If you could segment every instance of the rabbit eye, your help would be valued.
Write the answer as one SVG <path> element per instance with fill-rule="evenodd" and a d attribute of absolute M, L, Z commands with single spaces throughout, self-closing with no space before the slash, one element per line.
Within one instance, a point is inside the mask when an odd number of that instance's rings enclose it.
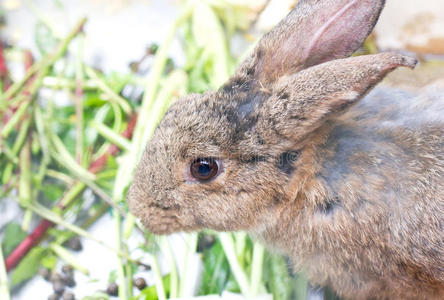
<path fill-rule="evenodd" d="M 190 172 L 192 177 L 198 181 L 203 183 L 209 181 L 217 176 L 220 172 L 219 173 L 220 167 L 219 162 L 217 159 L 209 158 L 200 158 L 193 161 L 190 166 Z"/>

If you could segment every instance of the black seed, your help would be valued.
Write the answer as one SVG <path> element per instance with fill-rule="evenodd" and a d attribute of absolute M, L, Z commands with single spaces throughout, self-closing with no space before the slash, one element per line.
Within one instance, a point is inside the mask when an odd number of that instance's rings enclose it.
<path fill-rule="evenodd" d="M 75 300 L 75 295 L 71 292 L 66 292 L 64 293 L 63 294 L 62 299 L 65 300 Z"/>
<path fill-rule="evenodd" d="M 62 269 L 62 273 L 66 275 L 72 275 L 73 273 L 73 267 L 70 265 L 67 264 L 63 266 Z"/>
<path fill-rule="evenodd" d="M 106 291 L 107 294 L 111 296 L 118 296 L 118 285 L 115 283 L 110 283 L 107 288 Z"/>
<path fill-rule="evenodd" d="M 55 293 L 51 294 L 48 298 L 48 300 L 58 300 L 60 299 L 60 295 L 59 295 Z"/>
<path fill-rule="evenodd" d="M 52 272 L 50 278 L 50 280 L 49 281 L 53 283 L 57 281 L 63 281 L 64 278 L 63 277 L 60 273 L 54 272 Z"/>
<path fill-rule="evenodd" d="M 138 278 L 134 279 L 134 284 L 139 290 L 143 290 L 147 285 L 145 279 L 143 278 Z"/>
<path fill-rule="evenodd" d="M 68 240 L 65 244 L 66 247 L 74 251 L 81 251 L 83 248 L 79 237 L 76 236 Z"/>
<path fill-rule="evenodd" d="M 72 287 L 71 288 L 76 286 L 76 284 L 75 280 L 73 276 L 73 274 L 65 276 L 63 282 L 64 280 L 64 282 L 68 287 Z"/>
<path fill-rule="evenodd" d="M 53 289 L 55 293 L 61 295 L 65 290 L 66 286 L 64 282 L 60 280 L 58 280 L 53 282 Z"/>
<path fill-rule="evenodd" d="M 51 271 L 48 269 L 44 268 L 40 268 L 39 271 L 39 275 L 40 275 L 47 281 L 49 281 L 51 277 Z"/>

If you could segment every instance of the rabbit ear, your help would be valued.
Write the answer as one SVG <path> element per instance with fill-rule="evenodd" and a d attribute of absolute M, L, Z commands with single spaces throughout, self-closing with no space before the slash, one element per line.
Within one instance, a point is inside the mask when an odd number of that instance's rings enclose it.
<path fill-rule="evenodd" d="M 254 73 L 254 79 L 258 80 L 263 85 L 273 82 L 283 75 L 294 73 L 305 68 L 331 60 L 348 57 L 360 47 L 375 25 L 385 2 L 384 0 L 300 0 L 291 13 L 276 27 L 261 39 L 250 61 L 253 70 L 249 70 L 249 74 Z"/>
<path fill-rule="evenodd" d="M 299 141 L 306 135 L 319 127 L 330 117 L 344 111 L 360 99 L 388 73 L 394 69 L 401 66 L 413 68 L 416 64 L 415 58 L 392 53 L 382 53 L 382 54 L 362 56 L 336 60 L 312 67 L 295 74 L 282 77 L 276 84 L 271 92 L 271 96 L 264 101 L 259 110 L 256 127 L 259 136 L 268 137 L 271 144 L 277 144 L 282 143 L 282 136 L 286 140 Z"/>

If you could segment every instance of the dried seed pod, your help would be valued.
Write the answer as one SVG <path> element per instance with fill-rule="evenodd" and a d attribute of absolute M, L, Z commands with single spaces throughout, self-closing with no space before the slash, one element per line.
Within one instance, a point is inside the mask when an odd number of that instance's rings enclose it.
<path fill-rule="evenodd" d="M 49 269 L 45 268 L 40 268 L 38 273 L 47 281 L 49 281 L 51 277 L 51 271 Z"/>
<path fill-rule="evenodd" d="M 147 285 L 145 279 L 140 277 L 135 279 L 134 280 L 134 284 L 139 290 L 143 290 Z"/>
<path fill-rule="evenodd" d="M 64 278 L 63 277 L 60 273 L 56 272 L 52 272 L 50 276 L 49 281 L 53 283 L 57 281 L 63 281 Z"/>
<path fill-rule="evenodd" d="M 106 290 L 106 293 L 111 296 L 117 296 L 118 294 L 118 286 L 115 282 L 109 284 Z"/>
<path fill-rule="evenodd" d="M 64 293 L 66 286 L 66 284 L 61 280 L 57 280 L 53 282 L 53 289 L 56 294 L 61 295 Z"/>
<path fill-rule="evenodd" d="M 76 282 L 73 276 L 73 274 L 69 274 L 64 277 L 64 280 L 63 280 L 66 285 L 71 288 L 76 286 Z"/>
<path fill-rule="evenodd" d="M 79 237 L 76 236 L 68 240 L 64 245 L 68 248 L 74 251 L 81 251 L 83 248 Z"/>
<path fill-rule="evenodd" d="M 64 300 L 75 300 L 75 295 L 71 292 L 64 292 L 62 298 Z"/>
<path fill-rule="evenodd" d="M 63 266 L 62 269 L 62 273 L 66 275 L 72 275 L 74 270 L 72 266 L 67 264 Z"/>
<path fill-rule="evenodd" d="M 48 295 L 48 300 L 58 300 L 60 299 L 60 295 L 59 295 L 55 293 L 51 294 L 49 297 Z"/>

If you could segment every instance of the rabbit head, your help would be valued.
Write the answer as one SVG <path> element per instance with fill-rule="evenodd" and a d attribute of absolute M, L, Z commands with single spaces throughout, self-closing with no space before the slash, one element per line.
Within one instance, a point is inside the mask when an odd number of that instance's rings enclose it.
<path fill-rule="evenodd" d="M 265 213 L 294 196 L 294 189 L 289 184 L 298 172 L 303 172 L 304 144 L 311 133 L 323 125 L 327 119 L 342 112 L 359 100 L 390 71 L 399 66 L 413 67 L 416 63 L 415 59 L 397 54 L 390 53 L 348 58 L 362 43 L 371 31 L 384 5 L 383 0 L 301 0 L 291 13 L 274 29 L 262 38 L 253 52 L 224 86 L 217 91 L 211 91 L 201 95 L 190 95 L 179 100 L 171 106 L 148 145 L 136 170 L 134 180 L 128 193 L 128 202 L 131 210 L 150 231 L 159 234 L 208 228 L 224 231 L 249 230 L 259 226 Z"/>

